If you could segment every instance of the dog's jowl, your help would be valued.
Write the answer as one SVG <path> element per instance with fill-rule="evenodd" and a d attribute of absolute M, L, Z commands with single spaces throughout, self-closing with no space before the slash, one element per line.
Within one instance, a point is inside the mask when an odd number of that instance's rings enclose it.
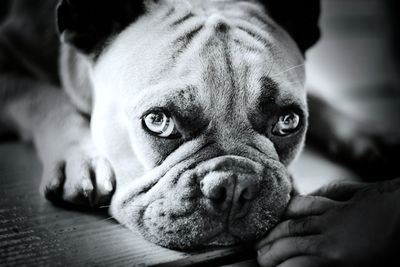
<path fill-rule="evenodd" d="M 294 190 L 287 168 L 301 150 L 305 137 L 308 115 L 304 85 L 304 51 L 318 39 L 318 1 L 308 1 L 307 14 L 285 14 L 283 5 L 273 1 L 198 0 L 118 1 L 63 0 L 57 7 L 57 24 L 61 42 L 43 42 L 40 46 L 41 36 L 31 48 L 42 52 L 51 47 L 60 47 L 60 86 L 50 72 L 54 68 L 44 68 L 40 58 L 18 61 L 24 50 L 21 46 L 11 47 L 15 60 L 10 68 L 18 78 L 2 81 L 1 94 L 5 95 L 2 114 L 26 136 L 34 141 L 44 167 L 42 189 L 45 196 L 54 201 L 64 201 L 75 204 L 96 206 L 110 203 L 110 212 L 120 222 L 153 242 L 167 247 L 184 249 L 212 245 L 230 245 L 253 241 L 261 237 L 278 222 Z M 15 40 L 11 26 L 24 16 L 18 12 L 30 1 L 16 1 L 15 16 L 11 16 L 0 48 Z M 52 12 L 48 12 L 48 28 L 52 27 Z M 307 35 L 300 32 L 305 23 L 307 28 Z"/>

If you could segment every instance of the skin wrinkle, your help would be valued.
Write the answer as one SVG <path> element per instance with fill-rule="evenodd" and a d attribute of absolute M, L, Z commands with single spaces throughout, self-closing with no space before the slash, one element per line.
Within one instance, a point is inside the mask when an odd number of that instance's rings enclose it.
<path fill-rule="evenodd" d="M 214 144 L 212 143 L 207 143 L 201 147 L 196 151 L 192 154 L 188 155 L 184 158 L 174 164 L 171 165 L 176 166 L 177 166 L 183 163 L 202 151 L 203 149 L 207 148 L 207 146 Z M 157 180 L 150 185 L 149 185 L 144 188 L 151 187 L 143 193 L 146 193 L 156 186 L 163 178 L 164 176 L 168 175 L 169 171 L 173 171 L 172 170 L 171 168 L 165 168 L 165 172 L 162 173 Z M 122 204 L 126 205 L 132 202 L 133 202 L 134 198 L 140 196 L 140 190 L 139 193 L 135 193 L 131 196 L 125 199 Z M 186 170 L 190 170 L 195 168 L 197 165 L 202 163 L 204 161 L 199 161 L 195 163 L 188 165 L 186 169 L 182 170 L 182 173 Z M 125 208 L 122 205 L 121 208 Z M 178 177 L 182 174 L 177 175 Z M 206 161 L 207 159 L 203 160 Z"/>
<path fill-rule="evenodd" d="M 194 15 L 194 14 L 190 12 L 188 14 L 177 20 L 170 25 L 170 27 L 174 27 L 178 26 L 178 25 L 183 23 L 189 19 L 195 16 Z"/>
<path fill-rule="evenodd" d="M 138 118 L 143 111 L 158 107 L 171 114 L 184 138 L 180 140 L 165 140 L 152 136 L 133 126 L 129 136 L 132 143 L 132 150 L 149 167 L 136 177 L 132 177 L 132 182 L 115 195 L 111 206 L 112 214 L 130 228 L 136 229 L 147 239 L 163 246 L 178 248 L 192 248 L 202 245 L 231 245 L 237 242 L 246 242 L 259 237 L 275 224 L 289 199 L 292 190 L 287 173 L 273 142 L 268 137 L 257 132 L 248 115 L 263 92 L 273 94 L 274 88 L 261 85 L 259 80 L 274 68 L 274 73 L 287 69 L 281 44 L 260 27 L 244 22 L 246 16 L 228 17 L 224 10 L 234 9 L 234 5 L 226 4 L 224 9 L 185 10 L 186 14 L 182 16 L 182 8 L 176 10 L 165 24 L 157 24 L 157 19 L 145 17 L 114 40 L 115 44 L 102 57 L 103 64 L 95 70 L 96 85 L 101 85 L 103 89 L 96 89 L 103 104 L 107 105 L 107 97 L 114 98 L 120 94 L 106 92 L 110 84 L 116 92 L 122 92 L 121 97 L 134 101 L 123 101 L 130 118 Z M 236 183 L 242 179 L 254 179 L 261 192 L 242 207 L 229 203 L 229 209 L 216 215 L 211 212 L 208 199 L 199 190 L 199 183 L 209 173 L 232 173 L 238 175 Z M 269 107 L 274 106 L 279 97 L 291 98 L 291 88 L 279 88 L 279 95 L 264 104 Z M 272 121 L 267 115 L 260 123 L 260 129 Z M 99 80 L 109 74 L 120 82 L 116 85 L 112 80 Z M 229 197 L 238 200 L 241 188 L 236 193 L 232 190 Z M 272 43 L 267 45 L 258 39 L 263 36 Z M 289 73 L 280 77 L 278 84 L 293 74 Z M 178 20 L 182 21 L 171 29 L 165 28 Z M 220 168 L 212 164 L 221 159 Z M 188 12 L 195 14 L 182 20 Z M 163 10 L 153 14 L 161 15 L 168 10 Z M 294 139 L 292 145 L 289 141 L 285 146 L 297 145 Z M 106 63 L 112 59 L 113 68 Z M 198 6 L 207 6 L 198 0 Z M 149 29 L 142 38 L 143 29 Z M 254 47 L 250 53 L 246 47 Z M 154 43 L 154 38 L 159 38 L 159 42 Z M 231 236 L 225 235 L 228 228 Z M 246 31 L 237 28 L 242 25 Z M 237 13 L 245 11 L 238 8 Z M 252 162 L 248 167 L 246 162 Z"/>
<path fill-rule="evenodd" d="M 177 60 L 178 60 L 179 55 L 181 55 L 187 48 L 190 44 L 191 42 L 199 33 L 204 27 L 204 25 L 201 25 L 196 28 L 194 28 L 191 32 L 187 33 L 182 37 L 180 37 L 173 43 L 172 47 L 177 47 L 178 45 L 178 48 L 175 53 L 172 54 L 171 58 L 173 62 L 171 64 L 175 65 Z"/>

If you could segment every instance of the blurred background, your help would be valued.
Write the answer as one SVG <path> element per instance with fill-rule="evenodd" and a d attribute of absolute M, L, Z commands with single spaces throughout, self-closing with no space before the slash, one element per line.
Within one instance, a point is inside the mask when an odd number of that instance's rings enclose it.
<path fill-rule="evenodd" d="M 337 102 L 356 116 L 389 127 L 399 126 L 399 116 L 400 105 L 392 105 L 378 101 L 372 109 L 359 109 L 358 104 L 374 104 L 366 102 L 380 100 L 398 100 L 400 96 L 399 60 L 400 36 L 399 2 L 395 0 L 322 0 L 322 13 L 320 23 L 322 31 L 322 37 L 319 43 L 307 53 L 307 67 L 310 86 L 322 92 L 328 97 Z M 389 113 L 384 116 L 385 120 L 374 121 L 376 115 L 385 111 Z M 379 107 L 378 102 L 385 105 Z"/>
<path fill-rule="evenodd" d="M 320 40 L 312 49 L 307 52 L 307 61 L 306 65 L 309 90 L 321 95 L 329 102 L 332 103 L 348 116 L 368 125 L 400 137 L 400 33 L 399 2 L 395 0 L 322 0 L 322 12 L 320 20 L 322 35 Z M 350 179 L 355 180 L 359 178 L 351 171 L 320 156 L 311 149 L 307 149 L 292 167 L 294 175 L 301 192 L 309 192 L 328 182 L 339 179 Z"/>

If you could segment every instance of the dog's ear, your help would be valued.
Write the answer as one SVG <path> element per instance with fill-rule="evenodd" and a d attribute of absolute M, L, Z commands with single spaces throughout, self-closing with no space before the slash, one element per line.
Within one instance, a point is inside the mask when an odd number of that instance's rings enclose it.
<path fill-rule="evenodd" d="M 260 0 L 265 6 L 267 10 L 274 20 L 284 28 L 292 37 L 297 43 L 300 49 L 304 53 L 309 48 L 317 42 L 320 36 L 320 30 L 318 25 L 320 12 L 320 0 L 293 1 L 291 0 Z"/>
<path fill-rule="evenodd" d="M 103 47 L 108 38 L 121 31 L 127 26 L 141 15 L 144 11 L 144 6 L 143 1 L 139 0 L 61 0 L 58 5 L 57 10 L 57 24 L 59 32 L 63 41 L 72 45 L 85 54 L 93 54 L 98 53 Z"/>

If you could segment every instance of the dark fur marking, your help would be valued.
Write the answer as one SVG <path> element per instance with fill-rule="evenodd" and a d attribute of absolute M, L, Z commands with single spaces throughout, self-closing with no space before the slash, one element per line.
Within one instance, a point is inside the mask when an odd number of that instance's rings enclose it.
<path fill-rule="evenodd" d="M 181 176 L 181 174 L 176 176 L 172 179 L 171 184 L 172 186 L 176 186 L 177 185 L 179 180 L 180 180 Z"/>
<path fill-rule="evenodd" d="M 112 3 L 105 0 L 62 0 L 57 9 L 58 28 L 60 33 L 64 35 L 65 40 L 77 48 L 84 53 L 89 54 L 95 54 L 96 57 L 102 52 L 107 41 L 110 37 L 120 32 L 131 23 L 135 21 L 140 15 L 144 13 L 144 8 L 143 1 L 116 0 Z"/>
<path fill-rule="evenodd" d="M 269 110 L 271 105 L 276 103 L 279 92 L 279 87 L 277 83 L 269 77 L 265 76 L 264 76 L 260 79 L 261 91 L 261 95 L 258 101 L 257 108 L 262 112 L 264 113 Z"/>
<path fill-rule="evenodd" d="M 262 134 L 265 134 L 266 129 L 268 122 L 271 118 L 270 119 L 270 114 L 277 114 L 273 112 L 277 112 L 279 107 L 276 104 L 277 99 L 279 91 L 278 84 L 269 77 L 264 76 L 260 79 L 261 95 L 257 101 L 255 109 L 249 113 L 248 118 L 251 123 L 256 131 Z"/>
<path fill-rule="evenodd" d="M 171 7 L 165 15 L 164 19 L 169 18 L 175 11 L 175 7 L 172 7 L 172 9 Z"/>
<path fill-rule="evenodd" d="M 279 91 L 278 84 L 271 78 L 267 76 L 264 76 L 260 78 L 260 81 L 262 92 L 265 93 L 262 98 L 262 99 L 265 98 L 271 99 L 271 98 L 275 99 Z"/>
<path fill-rule="evenodd" d="M 197 34 L 203 29 L 204 25 L 200 25 L 200 26 L 187 33 L 185 33 L 185 35 L 178 38 L 172 45 L 173 47 L 177 46 L 179 47 L 176 51 L 176 52 L 171 55 L 173 56 L 171 56 L 174 61 L 176 61 L 180 54 L 182 54 L 187 47 L 188 47 L 190 43 Z"/>
<path fill-rule="evenodd" d="M 194 16 L 194 14 L 192 13 L 188 13 L 188 14 L 174 22 L 169 26 L 174 27 L 179 25 L 186 21 Z"/>
<path fill-rule="evenodd" d="M 138 214 L 136 221 L 136 223 L 138 226 L 142 226 L 147 228 L 144 224 L 144 214 L 148 206 L 148 205 L 144 207 L 143 207 L 139 210 L 137 214 Z"/>
<path fill-rule="evenodd" d="M 249 29 L 247 29 L 241 26 L 238 26 L 237 28 L 243 31 L 252 37 L 256 40 L 260 42 L 267 48 L 271 48 L 272 46 L 270 42 L 268 40 L 261 36 L 257 33 Z"/>
<path fill-rule="evenodd" d="M 256 47 L 255 47 L 245 44 L 240 40 L 236 38 L 233 40 L 235 44 L 236 44 L 242 48 L 249 52 L 260 53 L 264 53 L 264 51 Z"/>

